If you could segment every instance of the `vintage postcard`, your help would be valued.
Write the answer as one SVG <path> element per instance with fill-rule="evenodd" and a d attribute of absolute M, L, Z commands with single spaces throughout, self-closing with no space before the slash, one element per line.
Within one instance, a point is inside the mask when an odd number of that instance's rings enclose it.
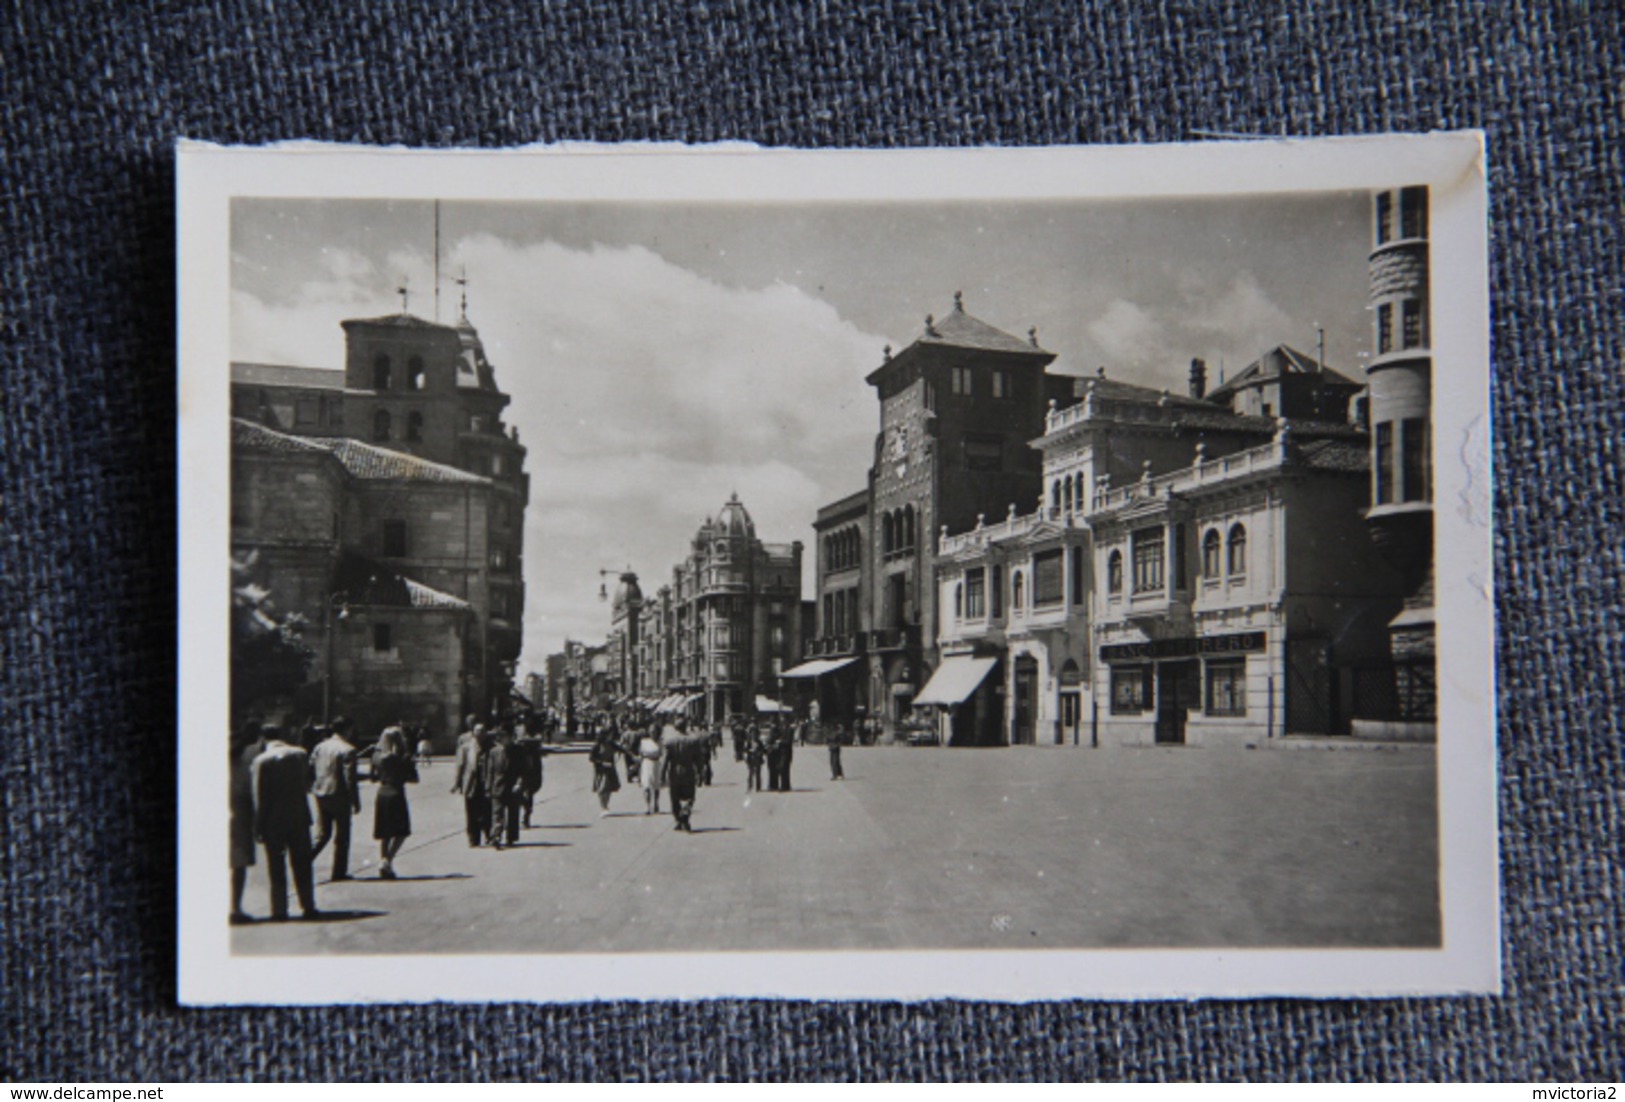
<path fill-rule="evenodd" d="M 462 152 L 185 145 L 179 150 L 180 998 L 188 1004 L 755 997 L 1052 999 L 1483 993 L 1499 989 L 1484 150 L 1480 134 L 1137 147 L 817 152 L 731 147 L 580 147 Z"/>

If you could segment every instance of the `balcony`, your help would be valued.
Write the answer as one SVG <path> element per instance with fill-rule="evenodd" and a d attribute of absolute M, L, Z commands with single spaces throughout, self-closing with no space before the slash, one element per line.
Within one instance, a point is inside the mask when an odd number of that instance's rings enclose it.
<path fill-rule="evenodd" d="M 864 653 L 867 638 L 865 633 L 861 633 L 828 636 L 814 639 L 810 641 L 806 650 L 806 658 L 820 658 L 839 657 Z"/>
<path fill-rule="evenodd" d="M 918 649 L 919 643 L 919 627 L 912 625 L 902 627 L 874 630 L 868 633 L 868 649 L 877 652 Z"/>

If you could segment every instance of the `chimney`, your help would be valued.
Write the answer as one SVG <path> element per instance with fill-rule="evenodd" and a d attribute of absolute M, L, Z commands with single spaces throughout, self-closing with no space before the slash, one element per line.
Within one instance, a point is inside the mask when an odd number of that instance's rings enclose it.
<path fill-rule="evenodd" d="M 1205 397 L 1206 385 L 1206 368 L 1205 361 L 1200 358 L 1193 358 L 1190 363 L 1189 382 L 1189 392 L 1191 397 L 1199 399 Z"/>

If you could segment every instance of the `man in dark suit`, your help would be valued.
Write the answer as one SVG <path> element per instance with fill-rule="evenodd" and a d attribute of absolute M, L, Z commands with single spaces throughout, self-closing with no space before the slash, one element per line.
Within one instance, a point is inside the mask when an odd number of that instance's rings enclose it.
<path fill-rule="evenodd" d="M 254 760 L 251 771 L 253 789 L 255 831 L 267 853 L 272 919 L 285 920 L 288 916 L 287 889 L 287 865 L 291 864 L 298 899 L 305 919 L 318 916 L 313 883 L 309 808 L 307 800 L 308 758 L 304 750 L 284 740 L 281 728 L 270 725 L 262 730 L 267 748 Z"/>
<path fill-rule="evenodd" d="M 484 786 L 490 800 L 489 825 L 491 843 L 499 850 L 505 846 L 517 844 L 519 837 L 519 820 L 521 803 L 520 782 L 520 763 L 513 748 L 511 731 L 505 726 L 499 727 L 494 740 L 485 755 L 484 768 Z"/>
<path fill-rule="evenodd" d="M 331 734 L 317 744 L 310 753 L 310 793 L 315 799 L 317 810 L 317 835 L 312 847 L 312 862 L 318 857 L 331 839 L 334 843 L 331 881 L 349 880 L 348 868 L 352 815 L 360 813 L 361 803 L 357 772 L 357 749 L 348 739 L 351 723 L 342 717 L 333 721 Z"/>

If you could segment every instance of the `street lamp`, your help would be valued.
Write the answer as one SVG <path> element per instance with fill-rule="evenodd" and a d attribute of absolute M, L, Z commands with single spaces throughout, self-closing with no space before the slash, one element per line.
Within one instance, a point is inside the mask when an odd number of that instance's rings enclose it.
<path fill-rule="evenodd" d="M 326 665 L 323 686 L 323 703 L 322 712 L 324 724 L 331 720 L 332 683 L 334 675 L 334 652 L 336 647 L 335 624 L 348 618 L 349 612 L 347 591 L 339 590 L 329 594 L 324 602 L 324 621 L 326 641 Z"/>

